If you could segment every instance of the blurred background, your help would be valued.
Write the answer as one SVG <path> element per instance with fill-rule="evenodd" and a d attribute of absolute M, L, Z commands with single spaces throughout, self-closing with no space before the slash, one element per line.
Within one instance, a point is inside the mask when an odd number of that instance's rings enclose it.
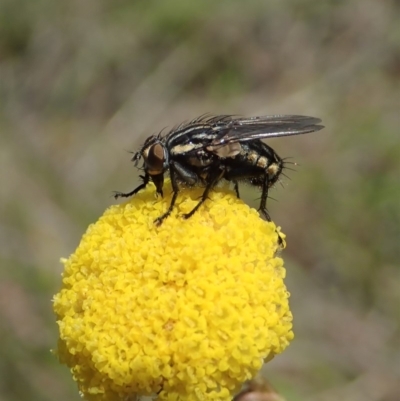
<path fill-rule="evenodd" d="M 0 5 L 0 253 L 0 400 L 80 400 L 67 368 L 59 365 L 49 351 L 56 344 L 57 330 L 50 300 L 61 284 L 59 258 L 72 254 L 87 226 L 114 202 L 112 190 L 131 190 L 137 183 L 138 173 L 129 158 L 147 136 L 205 113 L 250 115 L 271 114 L 304 114 L 322 118 L 326 128 L 320 132 L 298 137 L 275 139 L 269 142 L 281 157 L 290 157 L 298 164 L 270 194 L 269 210 L 274 220 L 287 235 L 288 246 L 284 253 L 293 312 L 296 338 L 286 352 L 268 364 L 263 372 L 288 401 L 314 400 L 399 401 L 400 386 L 400 52 L 400 1 L 365 0 L 215 1 L 131 1 L 123 0 L 49 1 L 1 0 Z M 260 193 L 249 188 L 244 193 L 245 200 L 255 205 Z"/>

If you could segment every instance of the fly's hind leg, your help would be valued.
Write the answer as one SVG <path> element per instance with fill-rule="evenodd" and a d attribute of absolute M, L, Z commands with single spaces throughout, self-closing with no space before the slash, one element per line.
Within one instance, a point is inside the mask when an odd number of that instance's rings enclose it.
<path fill-rule="evenodd" d="M 239 197 L 238 186 L 238 179 L 247 179 L 251 185 L 258 187 L 261 186 L 262 190 L 261 199 L 260 205 L 258 211 L 267 221 L 272 221 L 267 211 L 266 204 L 268 196 L 269 183 L 269 179 L 267 171 L 261 170 L 260 168 L 252 166 L 245 166 L 240 168 L 230 169 L 225 173 L 224 178 L 234 183 L 234 188 L 238 197 Z"/>
<path fill-rule="evenodd" d="M 263 178 L 262 191 L 261 199 L 259 208 L 258 210 L 261 215 L 270 223 L 271 219 L 266 207 L 266 203 L 268 198 L 269 183 L 268 174 L 266 173 Z M 279 231 L 276 229 L 275 231 L 277 235 L 277 241 L 278 245 L 282 250 L 284 247 L 284 240 Z"/>
<path fill-rule="evenodd" d="M 260 205 L 258 210 L 261 215 L 268 221 L 272 221 L 266 207 L 266 203 L 268 198 L 269 182 L 268 175 L 269 174 L 265 173 L 263 178 L 262 187 L 262 191 Z"/>

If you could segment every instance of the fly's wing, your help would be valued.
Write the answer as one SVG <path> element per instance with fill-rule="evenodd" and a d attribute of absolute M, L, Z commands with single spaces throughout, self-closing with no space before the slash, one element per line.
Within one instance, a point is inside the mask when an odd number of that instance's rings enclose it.
<path fill-rule="evenodd" d="M 271 116 L 263 116 L 247 118 L 234 118 L 229 121 L 221 121 L 221 124 L 215 123 L 214 127 L 215 133 L 215 138 L 210 145 L 214 148 L 240 142 L 284 136 L 303 134 L 321 130 L 325 126 L 319 125 L 320 119 L 312 117 L 292 115 L 273 115 Z"/>

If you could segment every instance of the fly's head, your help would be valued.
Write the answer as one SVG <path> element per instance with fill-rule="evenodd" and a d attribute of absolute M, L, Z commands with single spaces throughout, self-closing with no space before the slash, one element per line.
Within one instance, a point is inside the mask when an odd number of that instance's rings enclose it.
<path fill-rule="evenodd" d="M 169 155 L 167 149 L 159 136 L 152 135 L 147 139 L 141 149 L 133 156 L 132 160 L 137 164 L 140 159 L 143 158 L 144 164 L 143 168 L 155 185 L 157 193 L 163 195 L 164 172 L 168 169 Z"/>

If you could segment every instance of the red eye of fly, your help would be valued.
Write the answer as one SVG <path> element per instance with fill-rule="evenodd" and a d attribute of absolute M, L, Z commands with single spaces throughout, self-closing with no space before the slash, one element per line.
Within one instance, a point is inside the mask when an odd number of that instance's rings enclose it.
<path fill-rule="evenodd" d="M 146 164 L 149 174 L 160 174 L 163 172 L 163 168 L 165 160 L 165 152 L 164 147 L 160 143 L 156 143 L 149 148 L 147 156 Z"/>

